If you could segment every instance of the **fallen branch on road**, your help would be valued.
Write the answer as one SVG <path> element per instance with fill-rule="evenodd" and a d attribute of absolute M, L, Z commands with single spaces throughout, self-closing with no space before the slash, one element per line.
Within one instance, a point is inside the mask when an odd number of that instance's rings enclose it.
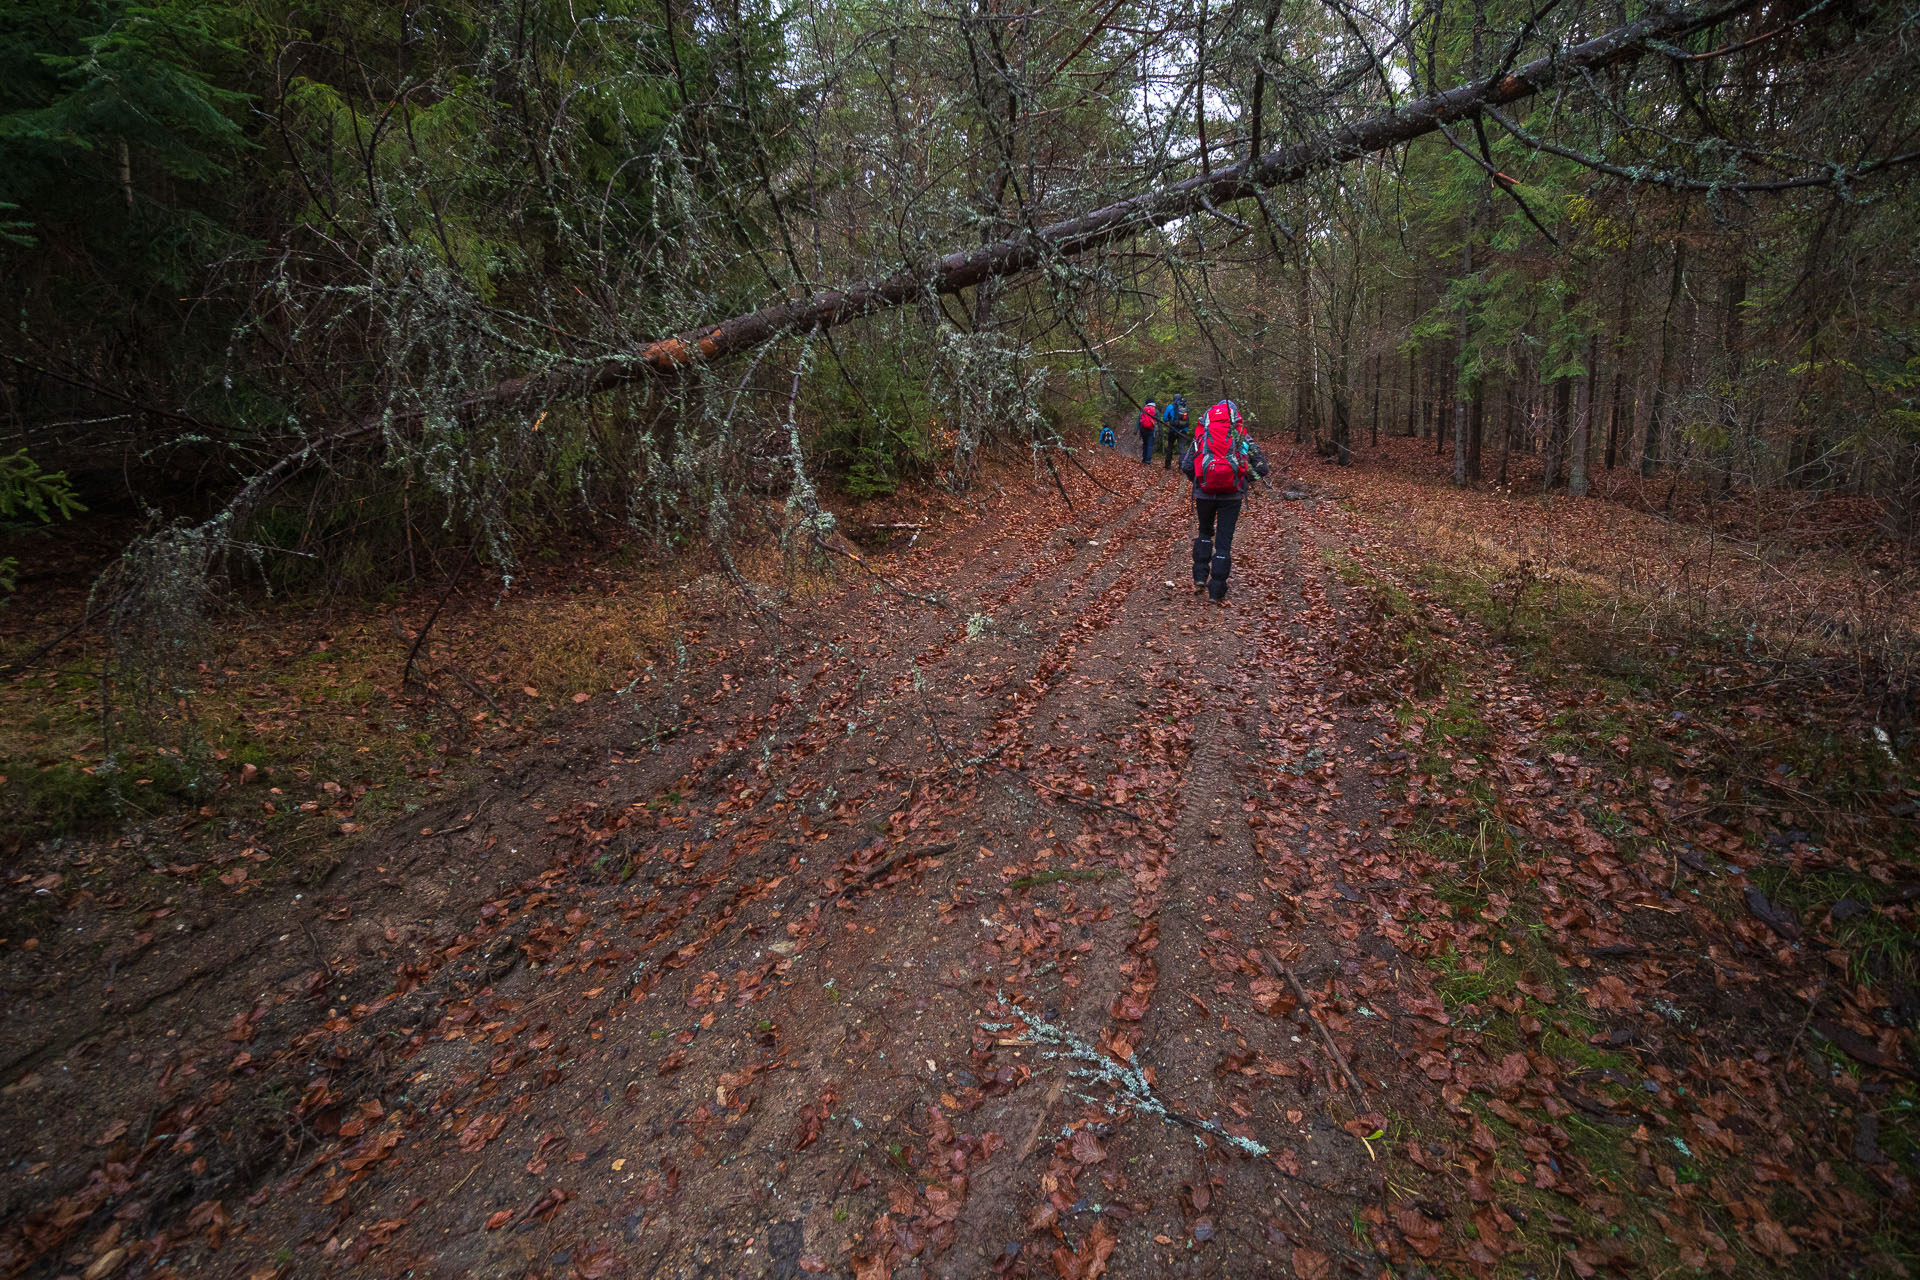
<path fill-rule="evenodd" d="M 1368 1106 L 1363 1085 L 1345 1056 L 1334 1041 L 1330 1032 L 1314 1010 L 1313 1002 L 1292 969 L 1263 948 L 1259 953 L 1260 961 L 1271 977 L 1283 977 L 1290 985 L 1309 1019 L 1319 1030 L 1327 1050 L 1341 1069 L 1363 1110 Z"/>
<path fill-rule="evenodd" d="M 1201 1134 L 1209 1135 L 1242 1154 L 1268 1160 L 1271 1167 L 1281 1176 L 1331 1196 L 1358 1201 L 1366 1198 L 1285 1171 L 1270 1162 L 1277 1153 L 1258 1141 L 1233 1134 L 1216 1122 L 1181 1111 L 1167 1104 L 1149 1083 L 1138 1066 L 1106 1055 L 1070 1029 L 1029 1012 L 1000 993 L 999 1002 L 1017 1015 L 1030 1038 L 1041 1045 L 1050 1046 L 1070 1063 L 1068 1074 L 1092 1083 L 1107 1085 L 1125 1106 Z M 991 1032 L 1013 1029 L 1014 1024 L 987 1023 L 982 1026 Z M 1101 1100 L 1082 1094 L 1082 1100 L 1101 1106 Z"/>

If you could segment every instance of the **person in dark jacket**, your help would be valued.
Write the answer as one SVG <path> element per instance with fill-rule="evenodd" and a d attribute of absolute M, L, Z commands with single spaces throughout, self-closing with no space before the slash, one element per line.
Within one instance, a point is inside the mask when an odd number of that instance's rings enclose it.
<path fill-rule="evenodd" d="M 1180 459 L 1181 468 L 1191 481 L 1198 528 L 1192 549 L 1194 590 L 1205 590 L 1214 603 L 1223 603 L 1227 594 L 1232 542 L 1242 503 L 1255 477 L 1265 478 L 1271 467 L 1263 451 L 1244 431 L 1239 410 L 1232 400 L 1223 401 L 1204 412 Z M 1228 490 L 1204 491 L 1195 469 L 1209 419 L 1219 409 L 1225 409 L 1243 458 L 1242 474 L 1238 483 Z"/>
<path fill-rule="evenodd" d="M 1184 395 L 1175 395 L 1160 413 L 1163 430 L 1162 450 L 1164 469 L 1170 469 L 1176 456 L 1184 445 L 1190 428 L 1189 416 Z"/>
<path fill-rule="evenodd" d="M 1150 463 L 1158 415 L 1155 403 L 1149 400 L 1142 408 L 1138 421 L 1140 440 L 1141 462 Z"/>

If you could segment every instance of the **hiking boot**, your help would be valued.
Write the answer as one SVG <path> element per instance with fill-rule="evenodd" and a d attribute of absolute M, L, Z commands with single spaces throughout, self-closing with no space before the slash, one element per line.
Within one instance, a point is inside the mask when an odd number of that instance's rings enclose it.
<path fill-rule="evenodd" d="M 1206 585 L 1210 599 L 1216 603 L 1224 602 L 1228 589 L 1228 577 L 1230 570 L 1230 557 L 1217 555 L 1210 558 L 1210 578 Z"/>
<path fill-rule="evenodd" d="M 1196 539 L 1193 543 L 1192 551 L 1193 559 L 1193 582 L 1195 591 L 1207 590 L 1209 579 L 1209 568 L 1212 557 L 1212 539 Z"/>

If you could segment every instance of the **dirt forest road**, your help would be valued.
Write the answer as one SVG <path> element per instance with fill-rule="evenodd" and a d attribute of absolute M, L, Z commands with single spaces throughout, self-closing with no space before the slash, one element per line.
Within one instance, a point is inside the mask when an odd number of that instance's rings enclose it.
<path fill-rule="evenodd" d="M 1858 1136 L 1788 1044 L 1808 1012 L 1752 919 L 1724 921 L 1690 902 L 1682 866 L 1619 859 L 1584 807 L 1603 787 L 1593 768 L 1538 750 L 1539 710 L 1496 656 L 1474 701 L 1482 737 L 1439 777 L 1419 718 L 1394 715 L 1420 680 L 1388 662 L 1358 572 L 1392 578 L 1373 531 L 1338 502 L 1260 493 L 1241 520 L 1230 604 L 1214 608 L 1188 587 L 1189 498 L 1172 474 L 1107 455 L 1055 485 L 983 489 L 974 512 L 810 606 L 781 605 L 694 650 L 643 711 L 585 719 L 545 758 L 378 835 L 365 861 L 184 1010 L 159 999 L 137 1017 L 178 1023 L 163 1052 L 49 1058 L 35 1072 L 114 1073 L 124 1128 L 11 1165 L 5 1260 L 35 1275 L 935 1276 L 1589 1274 L 1635 1255 L 1712 1269 L 1787 1270 L 1863 1243 L 1902 1187 L 1834 1177 Z M 1446 846 L 1403 838 L 1462 813 L 1469 775 L 1507 819 Z M 10 1132 L 59 1130 L 46 1083 L 5 1096 Z M 1503 1043 L 1482 1018 L 1510 1006 L 1525 1034 Z M 1524 894 L 1537 912 L 1524 930 L 1502 922 Z M 65 1172 L 58 1200 L 33 1194 Z"/>

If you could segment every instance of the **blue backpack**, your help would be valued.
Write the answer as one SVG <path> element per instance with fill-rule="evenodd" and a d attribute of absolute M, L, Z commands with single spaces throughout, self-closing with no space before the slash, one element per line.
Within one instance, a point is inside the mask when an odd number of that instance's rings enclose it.
<path fill-rule="evenodd" d="M 1100 433 L 1099 442 L 1103 447 L 1117 448 L 1117 437 L 1111 426 L 1103 426 Z"/>

